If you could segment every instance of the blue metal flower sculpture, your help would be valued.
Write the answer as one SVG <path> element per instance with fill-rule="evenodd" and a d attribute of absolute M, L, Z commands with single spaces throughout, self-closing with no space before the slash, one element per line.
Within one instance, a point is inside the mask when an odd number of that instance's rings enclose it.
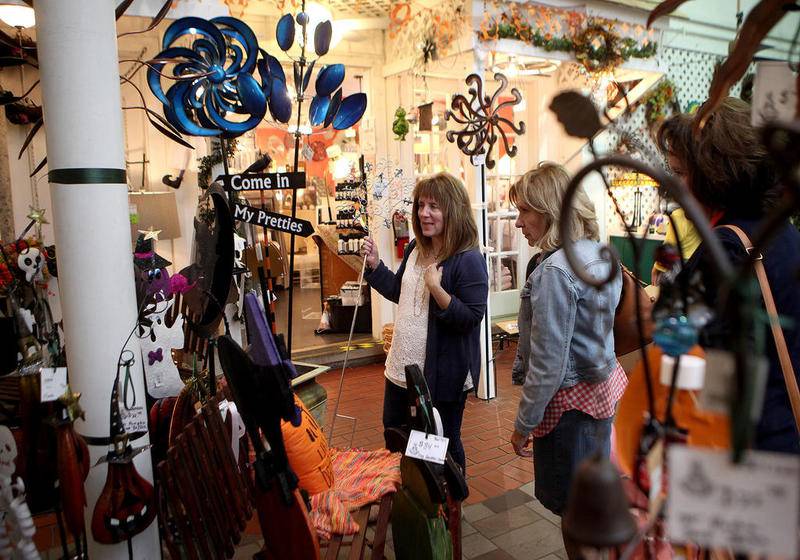
<path fill-rule="evenodd" d="M 149 63 L 148 82 L 153 94 L 162 102 L 166 119 L 181 132 L 192 136 L 221 136 L 230 139 L 256 127 L 266 114 L 268 101 L 276 92 L 276 81 L 271 71 L 273 66 L 257 58 L 260 52 L 255 34 L 246 24 L 232 17 L 220 17 L 209 20 L 193 17 L 187 17 L 176 20 L 168 27 L 162 41 L 162 52 Z M 161 84 L 162 76 L 175 81 L 165 92 Z M 191 37 L 190 47 L 174 46 L 187 36 Z M 161 73 L 166 64 L 173 64 L 171 75 Z M 257 69 L 260 81 L 253 75 Z M 288 98 L 283 86 L 283 96 Z"/>
<path fill-rule="evenodd" d="M 309 121 L 312 126 L 325 128 L 332 125 L 335 130 L 344 130 L 356 124 L 364 114 L 367 104 L 367 96 L 363 93 L 356 93 L 344 98 L 341 86 L 345 77 L 345 68 L 343 64 L 333 64 L 324 67 L 318 72 L 315 83 L 315 91 L 309 109 Z M 290 14 L 283 15 L 277 24 L 276 37 L 279 46 L 284 52 L 288 52 L 296 42 L 301 46 L 301 57 L 293 62 L 294 87 L 298 104 L 305 98 L 305 93 L 308 88 L 316 61 L 307 62 L 305 55 L 307 45 L 307 27 L 310 21 L 307 13 L 301 11 L 294 17 Z M 332 37 L 332 25 L 329 20 L 317 25 L 314 31 L 313 47 L 318 58 L 324 56 L 329 50 Z M 276 119 L 282 122 L 289 122 L 278 117 L 270 99 L 270 111 Z M 297 36 L 295 23 L 300 26 L 301 34 Z"/>

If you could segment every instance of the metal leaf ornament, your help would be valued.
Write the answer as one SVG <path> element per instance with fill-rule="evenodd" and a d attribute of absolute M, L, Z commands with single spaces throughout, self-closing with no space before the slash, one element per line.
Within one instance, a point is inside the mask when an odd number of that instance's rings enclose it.
<path fill-rule="evenodd" d="M 220 17 L 209 20 L 193 17 L 185 17 L 175 21 L 166 29 L 162 43 L 162 51 L 149 63 L 148 83 L 153 94 L 162 102 L 165 116 L 170 123 L 183 133 L 195 136 L 222 136 L 228 138 L 236 137 L 256 127 L 266 114 L 268 100 L 273 92 L 271 66 L 259 60 L 260 51 L 254 32 L 242 21 L 229 17 Z M 176 81 L 164 92 L 161 83 L 162 77 Z M 191 37 L 191 47 L 174 46 L 187 37 Z M 171 76 L 161 72 L 167 64 L 172 64 Z M 253 75 L 257 69 L 260 80 Z"/>
<path fill-rule="evenodd" d="M 590 139 L 603 129 L 597 110 L 589 98 L 576 91 L 566 91 L 555 96 L 551 102 L 550 107 L 564 127 L 566 132 L 571 136 L 586 139 Z"/>
<path fill-rule="evenodd" d="M 486 154 L 486 165 L 490 170 L 496 165 L 491 151 L 500 138 L 509 157 L 514 157 L 517 153 L 517 146 L 510 145 L 507 136 L 509 130 L 520 136 L 525 133 L 525 123 L 520 121 L 519 126 L 501 115 L 501 110 L 519 104 L 523 97 L 515 87 L 509 91 L 515 99 L 497 103 L 500 96 L 509 84 L 504 74 L 496 73 L 493 78 L 501 84 L 492 96 L 483 94 L 483 80 L 476 74 L 470 74 L 466 79 L 466 83 L 469 87 L 468 91 L 469 99 L 461 94 L 455 95 L 451 103 L 451 111 L 447 111 L 445 118 L 465 126 L 460 130 L 449 130 L 446 135 L 448 142 L 454 142 L 463 153 L 471 157 Z"/>
<path fill-rule="evenodd" d="M 344 97 L 341 87 L 345 77 L 345 68 L 343 64 L 334 64 L 321 67 L 314 83 L 314 91 L 309 108 L 309 121 L 312 126 L 326 128 L 332 125 L 335 130 L 343 130 L 352 127 L 362 118 L 367 106 L 367 96 L 363 92 Z M 294 89 L 299 111 L 303 100 L 307 99 L 306 95 L 317 59 L 309 62 L 305 58 L 306 48 L 311 46 L 308 36 L 309 15 L 301 11 L 294 17 L 290 14 L 285 14 L 279 19 L 276 29 L 276 39 L 281 50 L 288 53 L 296 43 L 301 49 L 300 59 L 293 62 L 293 73 Z M 332 24 L 329 20 L 316 25 L 313 36 L 313 49 L 317 57 L 321 57 L 329 52 L 333 29 Z M 286 93 L 286 99 L 276 103 L 271 97 L 269 106 L 272 117 L 280 122 L 287 123 L 291 120 L 291 102 Z M 272 73 L 272 96 L 281 95 L 274 81 L 276 73 Z M 273 69 L 272 59 L 279 66 L 277 59 L 265 54 L 269 61 L 268 71 Z M 280 69 L 283 90 L 286 91 L 286 79 Z M 300 26 L 300 34 L 294 23 Z"/>

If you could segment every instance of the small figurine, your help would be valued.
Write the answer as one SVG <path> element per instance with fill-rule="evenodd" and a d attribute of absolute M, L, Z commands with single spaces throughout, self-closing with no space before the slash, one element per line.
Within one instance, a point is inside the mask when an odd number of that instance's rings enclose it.
<path fill-rule="evenodd" d="M 395 119 L 392 125 L 392 130 L 395 135 L 395 139 L 401 141 L 405 140 L 410 128 L 408 120 L 406 118 L 406 111 L 402 107 L 398 107 L 395 113 Z"/>

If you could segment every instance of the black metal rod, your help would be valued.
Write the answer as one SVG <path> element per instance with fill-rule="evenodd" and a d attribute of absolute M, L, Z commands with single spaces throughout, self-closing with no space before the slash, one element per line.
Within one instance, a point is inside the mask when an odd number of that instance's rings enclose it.
<path fill-rule="evenodd" d="M 66 560 L 70 559 L 69 552 L 67 544 L 67 538 L 63 520 L 62 515 L 62 511 L 60 503 L 56 503 L 55 510 L 58 529 L 60 542 L 62 550 L 63 558 Z"/>
<path fill-rule="evenodd" d="M 305 55 L 307 39 L 307 25 L 302 25 L 302 34 L 301 53 L 299 61 L 300 67 L 300 84 L 295 84 L 295 89 L 297 97 L 297 123 L 295 133 L 294 160 L 293 171 L 297 173 L 299 162 L 300 138 L 301 138 L 300 127 L 303 96 L 302 91 L 306 61 Z M 291 358 L 292 352 L 293 308 L 293 285 L 295 242 L 295 235 L 290 235 L 290 250 L 289 259 L 290 265 L 288 285 L 287 350 L 288 357 Z M 296 216 L 297 198 L 297 191 L 292 191 L 292 201 L 291 216 L 293 220 Z M 305 13 L 305 0 L 301 1 L 301 11 Z"/>

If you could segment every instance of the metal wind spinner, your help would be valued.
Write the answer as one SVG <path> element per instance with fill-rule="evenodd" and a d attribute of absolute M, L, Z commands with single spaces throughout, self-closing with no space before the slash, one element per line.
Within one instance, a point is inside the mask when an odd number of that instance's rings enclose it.
<path fill-rule="evenodd" d="M 492 150 L 498 139 L 502 139 L 506 151 L 511 158 L 517 154 L 517 146 L 510 146 L 507 136 L 510 130 L 519 136 L 525 133 L 525 123 L 520 121 L 519 126 L 501 115 L 501 109 L 521 104 L 522 96 L 517 88 L 511 88 L 510 92 L 515 99 L 496 103 L 502 93 L 508 87 L 508 79 L 502 74 L 496 73 L 493 78 L 500 82 L 500 86 L 491 97 L 483 94 L 483 80 L 476 74 L 470 74 L 465 81 L 470 88 L 468 90 L 469 100 L 463 95 L 459 94 L 454 96 L 451 103 L 452 110 L 446 112 L 445 118 L 465 126 L 460 130 L 449 130 L 446 135 L 448 142 L 454 142 L 463 153 L 471 157 L 486 154 L 485 164 L 490 169 L 494 168 L 495 162 L 492 156 Z"/>

